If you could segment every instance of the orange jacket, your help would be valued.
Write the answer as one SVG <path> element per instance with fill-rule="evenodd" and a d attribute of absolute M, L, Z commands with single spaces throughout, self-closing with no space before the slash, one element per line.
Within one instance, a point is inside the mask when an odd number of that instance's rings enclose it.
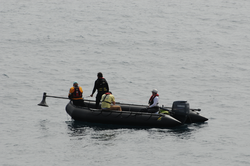
<path fill-rule="evenodd" d="M 82 96 L 83 91 L 81 87 L 78 87 L 78 91 L 77 88 L 73 87 L 71 87 L 69 91 L 69 95 L 68 93 L 69 98 L 71 98 L 73 100 L 78 100 L 83 99 Z"/>

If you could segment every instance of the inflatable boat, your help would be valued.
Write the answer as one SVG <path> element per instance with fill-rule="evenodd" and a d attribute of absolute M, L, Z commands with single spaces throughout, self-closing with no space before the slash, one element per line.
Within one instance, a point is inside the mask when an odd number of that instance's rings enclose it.
<path fill-rule="evenodd" d="M 140 126 L 144 126 L 166 128 L 173 127 L 189 123 L 201 123 L 207 121 L 208 119 L 200 115 L 198 112 L 201 109 L 190 109 L 188 101 L 175 101 L 171 107 L 160 107 L 159 113 L 152 113 L 140 112 L 140 110 L 145 108 L 148 106 L 142 105 L 129 104 L 121 103 L 115 103 L 121 106 L 122 111 L 95 109 L 95 101 L 89 100 L 85 102 L 86 107 L 75 106 L 72 102 L 69 102 L 66 107 L 66 112 L 75 120 L 80 121 L 97 123 L 114 124 L 123 125 Z"/>
<path fill-rule="evenodd" d="M 209 120 L 199 114 L 200 109 L 190 109 L 188 101 L 177 101 L 173 102 L 172 107 L 166 107 L 162 106 L 157 113 L 153 113 L 141 112 L 141 110 L 148 107 L 145 105 L 141 105 L 121 103 L 115 103 L 121 106 L 122 111 L 95 109 L 95 101 L 91 100 L 84 100 L 85 106 L 86 107 L 74 106 L 71 100 L 66 106 L 66 111 L 74 120 L 78 121 L 98 123 L 125 125 L 128 126 L 144 126 L 153 127 L 168 128 L 178 126 L 185 124 L 194 123 L 202 123 Z M 46 101 L 46 97 L 50 97 L 64 99 L 69 99 L 65 97 L 53 96 L 46 95 L 46 93 L 44 92 L 42 101 L 37 105 L 48 107 Z"/>

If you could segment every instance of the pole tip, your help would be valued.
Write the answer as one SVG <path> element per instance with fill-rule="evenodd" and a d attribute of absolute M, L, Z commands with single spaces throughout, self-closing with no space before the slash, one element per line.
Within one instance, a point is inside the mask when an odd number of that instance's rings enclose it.
<path fill-rule="evenodd" d="M 47 106 L 49 105 L 40 103 L 37 105 L 42 106 L 49 107 Z"/>
<path fill-rule="evenodd" d="M 48 107 L 48 105 L 46 103 L 46 92 L 45 94 L 44 92 L 42 101 L 37 105 L 42 106 Z"/>

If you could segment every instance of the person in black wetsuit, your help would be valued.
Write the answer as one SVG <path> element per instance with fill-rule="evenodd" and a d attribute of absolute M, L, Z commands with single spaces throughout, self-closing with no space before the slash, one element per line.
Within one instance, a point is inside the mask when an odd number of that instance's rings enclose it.
<path fill-rule="evenodd" d="M 100 71 L 98 74 L 97 72 L 97 80 L 95 82 L 93 90 L 91 95 L 89 96 L 93 97 L 93 95 L 97 89 L 96 102 L 95 108 L 100 108 L 99 104 L 102 96 L 104 93 L 109 92 L 109 87 L 108 83 L 104 77 L 103 79 L 103 75 Z"/>

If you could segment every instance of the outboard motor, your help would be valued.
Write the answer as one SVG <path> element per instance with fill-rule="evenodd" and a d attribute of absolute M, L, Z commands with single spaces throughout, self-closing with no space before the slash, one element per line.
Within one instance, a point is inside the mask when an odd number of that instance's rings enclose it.
<path fill-rule="evenodd" d="M 189 103 L 186 101 L 175 101 L 174 103 L 173 101 L 172 110 L 172 116 L 176 119 L 182 122 L 183 123 L 185 123 L 188 117 L 190 109 L 189 107 Z"/>

